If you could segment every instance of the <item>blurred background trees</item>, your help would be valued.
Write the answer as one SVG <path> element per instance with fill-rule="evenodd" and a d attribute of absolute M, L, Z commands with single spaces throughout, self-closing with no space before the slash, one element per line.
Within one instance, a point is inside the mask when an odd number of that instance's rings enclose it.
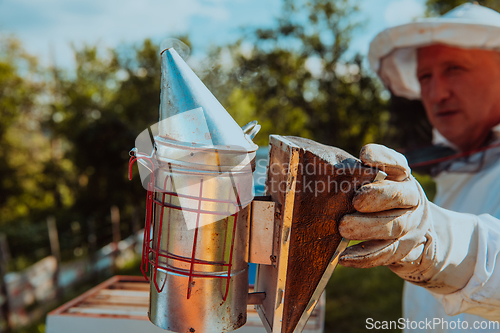
<path fill-rule="evenodd" d="M 123 216 L 132 216 L 143 210 L 143 190 L 139 182 L 128 182 L 128 152 L 134 145 L 136 135 L 157 121 L 159 100 L 159 62 L 158 47 L 146 39 L 142 45 L 121 50 L 110 50 L 101 55 L 97 46 L 86 46 L 75 51 L 77 65 L 74 74 L 54 67 L 41 69 L 36 63 L 36 59 L 25 54 L 18 42 L 7 37 L 3 42 L 0 64 L 1 111 L 0 126 L 0 139 L 2 143 L 0 165 L 2 173 L 0 188 L 1 231 L 7 233 L 13 257 L 25 257 L 13 265 L 17 270 L 50 253 L 45 220 L 50 214 L 57 218 L 64 258 L 71 258 L 76 247 L 83 255 L 88 248 L 87 234 L 90 220 L 107 227 L 100 231 L 98 245 L 109 243 L 111 233 L 110 206 L 120 207 Z M 123 226 L 124 235 L 130 234 L 133 228 L 131 222 Z M 80 237 L 63 237 L 76 234 Z"/>
<path fill-rule="evenodd" d="M 23 51 L 19 42 L 12 38 L 5 38 L 0 41 L 0 111 L 1 115 L 0 120 L 0 171 L 2 176 L 0 180 L 1 189 L 0 196 L 0 214 L 5 221 L 11 221 L 27 215 L 29 206 L 38 208 L 45 199 L 36 193 L 39 182 L 32 178 L 43 169 L 38 165 L 34 165 L 28 162 L 33 159 L 39 162 L 47 161 L 47 156 L 38 155 L 32 144 L 38 144 L 41 150 L 46 149 L 47 141 L 39 129 L 39 121 L 42 116 L 42 110 L 38 107 L 38 103 L 43 93 L 45 84 L 36 63 L 36 59 Z M 18 136 L 21 131 L 25 136 Z"/>
<path fill-rule="evenodd" d="M 122 237 L 131 234 L 144 212 L 145 192 L 139 181 L 128 181 L 128 151 L 134 147 L 136 136 L 146 128 L 157 122 L 160 90 L 160 66 L 159 45 L 148 39 L 137 45 L 124 45 L 111 50 L 95 45 L 75 47 L 76 68 L 66 71 L 56 66 L 41 67 L 34 56 L 26 54 L 16 38 L 2 36 L 0 42 L 0 232 L 7 234 L 13 259 L 9 268 L 18 270 L 50 254 L 46 220 L 48 216 L 55 216 L 60 235 L 63 261 L 87 254 L 91 251 L 89 236 L 91 229 L 99 229 L 96 245 L 104 245 L 111 240 L 110 206 L 118 206 L 122 217 Z M 263 128 L 255 140 L 260 146 L 266 146 L 269 134 L 302 136 L 358 154 L 360 147 L 369 142 L 379 142 L 397 148 L 430 144 L 430 127 L 420 102 L 393 97 L 369 71 L 362 56 L 348 52 L 353 31 L 363 28 L 355 19 L 356 7 L 348 0 L 284 0 L 282 14 L 271 28 L 242 30 L 242 38 L 232 45 L 214 47 L 203 62 L 191 62 L 200 77 L 240 125 L 257 119 Z M 367 296 L 377 300 L 382 289 L 386 297 L 369 308 L 367 314 L 380 314 L 379 320 L 397 319 L 400 313 L 401 280 L 382 268 L 360 274 L 341 267 L 327 293 L 333 301 L 327 306 L 333 313 L 327 319 L 327 328 L 341 327 L 352 332 L 363 331 L 364 322 L 359 320 L 360 328 L 353 325 L 355 308 Z M 428 15 L 438 15 L 465 1 L 459 0 L 427 0 Z M 484 0 L 478 3 L 500 9 L 497 1 Z M 193 48 L 187 36 L 178 37 Z"/>
<path fill-rule="evenodd" d="M 103 228 L 99 233 L 103 243 L 111 235 L 110 206 L 117 206 L 125 218 L 144 211 L 144 192 L 139 182 L 129 182 L 127 178 L 128 152 L 134 145 L 135 138 L 141 131 L 157 122 L 160 86 L 160 69 L 159 46 L 149 39 L 138 45 L 123 45 L 113 50 L 107 50 L 97 45 L 74 47 L 75 70 L 64 70 L 54 65 L 44 68 L 37 64 L 37 59 L 26 54 L 15 39 L 4 37 L 0 61 L 1 113 L 0 125 L 1 155 L 0 169 L 2 173 L 0 194 L 1 228 L 8 236 L 14 257 L 26 256 L 13 267 L 18 269 L 50 253 L 45 223 L 46 216 L 55 216 L 62 241 L 63 259 L 73 257 L 75 247 L 81 255 L 88 252 L 87 234 L 94 223 Z M 335 1 L 321 0 L 310 1 L 284 0 L 282 13 L 272 28 L 247 30 L 242 32 L 242 37 L 236 44 L 213 48 L 198 70 L 200 76 L 240 125 L 255 119 L 264 126 L 256 139 L 259 145 L 267 145 L 268 134 L 298 135 L 343 148 L 355 155 L 363 144 L 374 141 L 381 142 L 389 131 L 388 94 L 367 70 L 360 55 L 347 55 L 353 30 L 360 28 L 351 16 L 358 9 L 348 0 Z M 134 224 L 130 221 L 122 225 L 124 235 L 131 233 Z M 189 45 L 188 37 L 180 38 Z M 20 226 L 26 226 L 21 232 L 17 231 Z"/>
<path fill-rule="evenodd" d="M 348 57 L 347 53 L 353 30 L 360 25 L 351 19 L 356 9 L 349 0 L 331 1 L 326 0 L 308 1 L 287 0 L 275 27 L 250 31 L 237 44 L 214 50 L 211 56 L 229 62 L 230 66 L 210 72 L 207 78 L 208 83 L 217 96 L 222 97 L 223 103 L 241 124 L 257 118 L 263 127 L 256 140 L 261 145 L 266 145 L 269 134 L 295 135 L 310 138 L 323 143 L 338 146 L 356 155 L 363 143 L 381 140 L 387 131 L 388 116 L 387 105 L 388 97 L 377 80 L 368 74 L 362 63 L 362 57 L 358 55 Z M 226 80 L 220 85 L 221 76 Z M 229 91 L 226 87 L 237 87 Z"/>

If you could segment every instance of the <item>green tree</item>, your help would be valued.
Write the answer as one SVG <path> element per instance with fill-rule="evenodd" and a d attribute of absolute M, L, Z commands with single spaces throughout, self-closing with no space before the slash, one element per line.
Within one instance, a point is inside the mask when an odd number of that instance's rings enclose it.
<path fill-rule="evenodd" d="M 72 258 L 75 247 L 87 247 L 88 220 L 94 219 L 98 228 L 98 246 L 109 242 L 111 230 L 109 218 L 111 205 L 118 205 L 124 219 L 122 235 L 126 236 L 132 229 L 127 222 L 134 208 L 139 212 L 144 210 L 145 192 L 140 183 L 128 181 L 128 152 L 134 145 L 136 136 L 146 128 L 157 122 L 160 90 L 160 64 L 158 46 L 148 40 L 137 46 L 122 46 L 114 50 L 104 50 L 96 46 L 86 46 L 75 50 L 76 67 L 74 72 L 56 68 L 40 69 L 34 57 L 28 56 L 15 39 L 4 39 L 0 58 L 0 143 L 0 170 L 3 176 L 0 180 L 0 206 L 2 231 L 8 234 L 14 257 L 26 253 L 22 266 L 49 254 L 45 220 L 48 215 L 56 215 L 64 259 Z"/>
<path fill-rule="evenodd" d="M 45 218 L 48 212 L 54 211 L 58 194 L 47 190 L 46 184 L 54 182 L 54 175 L 47 172 L 47 167 L 53 163 L 53 152 L 57 149 L 57 145 L 53 145 L 43 131 L 41 124 L 50 114 L 47 105 L 51 98 L 47 83 L 47 73 L 38 64 L 36 58 L 26 53 L 18 40 L 12 37 L 0 36 L 0 196 L 0 232 L 7 234 L 10 249 L 13 255 L 17 257 L 22 253 L 31 259 L 17 261 L 26 263 L 49 254 Z M 67 197 L 63 196 L 63 202 L 69 204 Z M 43 223 L 37 223 L 43 219 Z"/>
<path fill-rule="evenodd" d="M 337 1 L 321 0 L 305 1 L 285 0 L 282 14 L 274 27 L 249 31 L 245 38 L 233 45 L 215 50 L 212 54 L 219 57 L 219 64 L 204 79 L 239 123 L 257 119 L 262 125 L 262 129 L 256 140 L 260 145 L 266 145 L 268 134 L 295 135 L 311 138 L 324 143 L 340 147 L 356 155 L 363 144 L 381 139 L 387 125 L 388 115 L 386 101 L 381 98 L 382 86 L 363 69 L 361 56 L 348 57 L 346 53 L 352 33 L 357 25 L 352 23 L 352 15 L 356 10 L 348 0 Z M 225 81 L 220 85 L 222 77 Z"/>
<path fill-rule="evenodd" d="M 158 120 L 160 67 L 159 62 L 158 47 L 147 39 L 140 47 L 123 46 L 116 50 L 103 51 L 96 46 L 87 46 L 75 51 L 76 59 L 76 71 L 75 76 L 53 69 L 53 91 L 52 116 L 45 124 L 46 131 L 65 144 L 64 158 L 68 160 L 72 166 L 71 182 L 74 196 L 74 205 L 63 213 L 67 222 L 76 219 L 82 223 L 85 231 L 87 219 L 93 219 L 100 225 L 109 225 L 110 206 L 117 205 L 124 216 L 130 216 L 132 208 L 142 206 L 145 198 L 145 192 L 141 187 L 139 182 L 128 182 L 128 151 L 134 147 L 135 137 L 143 130 Z M 110 228 L 100 233 L 101 244 L 109 239 Z"/>
<path fill-rule="evenodd" d="M 48 160 L 48 154 L 49 145 L 39 130 L 38 121 L 44 117 L 45 110 L 38 104 L 46 97 L 43 79 L 43 75 L 38 66 L 35 58 L 27 54 L 16 39 L 9 37 L 0 37 L 0 185 L 0 223 L 6 223 L 21 218 L 25 218 L 38 209 L 43 209 L 50 205 L 52 200 L 41 191 L 38 179 L 43 178 L 43 163 Z"/>

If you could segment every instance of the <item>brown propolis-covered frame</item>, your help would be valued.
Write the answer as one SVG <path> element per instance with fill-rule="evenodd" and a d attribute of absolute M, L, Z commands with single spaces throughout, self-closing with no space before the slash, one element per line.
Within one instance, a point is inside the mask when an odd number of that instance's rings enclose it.
<path fill-rule="evenodd" d="M 269 164 L 267 179 L 267 191 L 276 205 L 273 256 L 273 265 L 258 265 L 255 292 L 266 292 L 266 297 L 262 303 L 255 306 L 268 332 L 279 333 L 301 332 L 320 296 L 337 263 L 339 254 L 347 245 L 348 241 L 342 239 L 338 231 L 338 223 L 343 215 L 354 212 L 352 201 L 355 191 L 364 184 L 374 181 L 379 171 L 363 165 L 358 159 L 340 149 L 320 144 L 308 139 L 270 135 Z"/>

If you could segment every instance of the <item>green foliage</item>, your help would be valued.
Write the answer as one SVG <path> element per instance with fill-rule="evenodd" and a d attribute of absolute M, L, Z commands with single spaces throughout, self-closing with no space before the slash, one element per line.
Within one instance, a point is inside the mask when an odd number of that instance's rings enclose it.
<path fill-rule="evenodd" d="M 53 93 L 57 97 L 51 105 L 52 115 L 44 125 L 47 133 L 66 144 L 66 148 L 61 154 L 70 162 L 72 169 L 70 182 L 74 201 L 70 210 L 62 211 L 58 220 L 80 221 L 84 235 L 88 233 L 89 220 L 93 219 L 98 226 L 107 225 L 107 229 L 98 231 L 109 236 L 111 231 L 110 227 L 109 210 L 112 205 L 118 206 L 122 216 L 131 216 L 133 209 L 144 210 L 145 192 L 138 181 L 132 182 L 128 181 L 128 168 L 129 150 L 134 147 L 136 135 L 157 121 L 158 117 L 160 68 L 158 46 L 146 39 L 143 44 L 132 48 L 123 47 L 101 55 L 96 46 L 87 46 L 75 52 L 77 65 L 76 76 L 66 74 L 57 70 L 53 71 L 54 88 Z M 69 249 L 82 245 L 69 242 L 65 245 Z M 67 222 L 63 228 L 68 234 L 70 226 Z M 127 228 L 122 236 L 130 234 L 132 228 Z M 81 239 L 85 247 L 86 239 Z"/>
<path fill-rule="evenodd" d="M 432 127 L 427 118 L 425 110 L 420 100 L 410 100 L 392 94 L 389 109 L 390 114 L 389 123 L 385 136 L 381 142 L 393 148 L 402 150 L 413 149 L 417 149 L 417 147 L 424 147 L 432 144 Z"/>
<path fill-rule="evenodd" d="M 38 100 L 45 97 L 44 84 L 41 79 L 42 73 L 38 67 L 35 59 L 27 54 L 16 39 L 6 37 L 1 37 L 0 43 L 0 175 L 0 224 L 28 216 L 32 210 L 38 210 L 46 208 L 51 203 L 51 199 L 41 188 L 39 180 L 44 179 L 42 172 L 48 159 L 49 143 L 40 132 L 38 122 L 43 116 L 44 110 L 38 104 Z M 41 163 L 32 163 L 33 159 Z"/>
<path fill-rule="evenodd" d="M 402 316 L 401 299 L 401 292 L 404 281 L 386 267 L 378 267 L 367 269 L 358 269 L 338 266 L 328 284 L 326 290 L 326 298 L 327 296 L 325 323 L 325 333 L 336 332 L 348 332 L 352 333 L 361 332 L 366 332 L 366 318 L 372 318 L 377 321 L 396 321 Z"/>
<path fill-rule="evenodd" d="M 350 16 L 356 9 L 346 0 L 333 2 L 328 0 L 300 1 L 286 0 L 284 4 L 284 11 L 274 28 L 251 30 L 246 38 L 231 46 L 213 51 L 214 58 L 219 57 L 219 65 L 205 76 L 205 82 L 219 98 L 236 120 L 242 123 L 256 119 L 262 124 L 261 132 L 256 138 L 257 144 L 266 145 L 269 134 L 293 135 L 311 138 L 320 142 L 340 147 L 356 155 L 363 144 L 381 139 L 388 120 L 387 104 L 380 96 L 382 89 L 378 82 L 365 73 L 359 55 L 347 60 L 345 53 L 348 47 L 352 32 L 357 26 L 350 22 Z M 220 84 L 221 77 L 224 83 Z"/>
<path fill-rule="evenodd" d="M 426 174 L 421 174 L 413 172 L 412 174 L 421 185 L 426 194 L 427 198 L 431 201 L 433 201 L 436 194 L 436 184 L 435 182 L 430 175 Z"/>
<path fill-rule="evenodd" d="M 145 193 L 139 182 L 128 182 L 128 152 L 134 145 L 135 138 L 141 131 L 157 121 L 158 115 L 160 70 L 157 46 L 147 40 L 138 47 L 101 54 L 96 46 L 87 46 L 75 51 L 77 65 L 75 73 L 67 73 L 57 68 L 43 69 L 37 67 L 35 59 L 27 55 L 15 39 L 4 38 L 0 50 L 0 155 L 0 212 L 1 220 L 0 231 L 7 234 L 13 256 L 17 258 L 13 268 L 20 269 L 49 254 L 46 220 L 47 215 L 54 215 L 58 222 L 63 259 L 72 258 L 74 248 L 83 247 L 84 253 L 87 246 L 88 220 L 94 219 L 99 229 L 98 246 L 108 243 L 111 230 L 108 212 L 111 205 L 118 205 L 126 222 L 134 208 L 142 207 Z M 79 236 L 73 233 L 71 225 L 82 225 Z M 132 228 L 126 225 L 122 237 L 130 233 Z"/>
<path fill-rule="evenodd" d="M 427 6 L 427 11 L 429 15 L 433 16 L 442 15 L 454 8 L 464 3 L 471 2 L 466 0 L 427 0 L 426 4 Z M 500 2 L 497 0 L 480 0 L 474 1 L 481 5 L 488 7 L 497 11 L 500 11 Z"/>

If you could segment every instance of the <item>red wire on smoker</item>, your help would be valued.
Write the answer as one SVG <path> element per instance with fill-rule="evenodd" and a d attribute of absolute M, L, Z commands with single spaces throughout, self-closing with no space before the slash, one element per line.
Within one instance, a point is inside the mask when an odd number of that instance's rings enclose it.
<path fill-rule="evenodd" d="M 132 178 L 132 168 L 134 163 L 140 159 L 144 159 L 148 161 L 151 165 L 151 175 L 150 182 L 148 183 L 146 209 L 146 215 L 144 235 L 143 244 L 143 252 L 141 260 L 141 271 L 145 279 L 149 281 L 147 274 L 149 261 L 148 258 L 151 239 L 150 233 L 151 223 L 151 212 L 153 208 L 154 182 L 154 174 L 155 168 L 154 164 L 149 157 L 145 156 L 131 156 L 129 160 L 129 180 L 133 179 Z M 151 205 L 150 209 L 147 208 Z"/>
<path fill-rule="evenodd" d="M 193 275 L 194 266 L 196 250 L 196 246 L 198 234 L 199 227 L 200 213 L 202 200 L 203 196 L 202 197 L 203 191 L 203 179 L 200 179 L 200 190 L 198 206 L 198 210 L 196 222 L 196 227 L 194 235 L 193 247 L 190 267 L 188 284 L 187 299 L 189 299 L 191 294 Z"/>
<path fill-rule="evenodd" d="M 155 166 L 152 162 L 150 157 L 144 156 L 132 156 L 129 161 L 129 179 L 132 179 L 132 167 L 135 162 L 140 159 L 146 159 L 151 165 L 151 178 L 147 188 L 146 216 L 143 247 L 143 254 L 141 262 L 141 270 L 146 280 L 150 280 L 147 275 L 149 264 L 151 264 L 154 271 L 153 277 L 155 286 L 158 292 L 162 292 L 165 285 L 166 279 L 164 280 L 161 289 L 157 282 L 157 271 L 160 266 L 159 257 L 161 256 L 166 258 L 167 264 L 161 268 L 168 272 L 173 270 L 168 267 L 168 259 L 179 260 L 190 264 L 189 272 L 176 272 L 189 277 L 188 283 L 187 300 L 191 297 L 193 278 L 198 277 L 205 278 L 209 277 L 216 278 L 221 278 L 226 280 L 226 288 L 223 298 L 223 302 L 227 299 L 231 277 L 231 271 L 238 213 L 237 212 L 225 218 L 229 225 L 229 217 L 233 217 L 233 223 L 229 261 L 215 262 L 207 262 L 195 258 L 196 254 L 197 242 L 200 219 L 200 214 L 224 214 L 227 212 L 211 212 L 201 210 L 201 203 L 204 201 L 233 204 L 240 208 L 241 206 L 239 195 L 239 184 L 237 187 L 237 195 L 236 202 L 230 200 L 226 200 L 203 198 L 203 178 L 200 183 L 200 192 L 198 196 L 181 195 L 177 193 L 173 193 L 173 183 L 171 177 L 170 192 L 165 191 L 168 177 L 166 177 L 163 189 L 157 188 L 164 193 L 161 202 L 157 201 L 154 197 L 156 189 L 154 175 Z M 151 230 L 155 205 L 161 205 L 162 208 L 159 225 L 160 232 L 158 236 L 161 239 L 161 233 L 164 208 L 177 209 L 184 210 L 185 208 L 175 206 L 171 204 L 172 196 L 183 197 L 191 199 L 198 199 L 198 209 L 193 211 L 197 212 L 197 217 L 191 258 L 184 258 L 168 253 L 168 245 L 166 255 L 160 254 L 160 243 L 155 251 L 151 235 Z M 198 264 L 209 265 L 219 265 L 228 267 L 227 276 L 214 276 L 207 274 L 203 274 L 195 273 L 194 266 Z M 165 201 L 165 194 L 170 196 L 169 205 Z M 151 252 L 155 258 L 148 260 Z M 170 213 L 169 211 L 169 232 L 170 230 Z M 227 225 L 225 242 L 227 237 Z"/>

